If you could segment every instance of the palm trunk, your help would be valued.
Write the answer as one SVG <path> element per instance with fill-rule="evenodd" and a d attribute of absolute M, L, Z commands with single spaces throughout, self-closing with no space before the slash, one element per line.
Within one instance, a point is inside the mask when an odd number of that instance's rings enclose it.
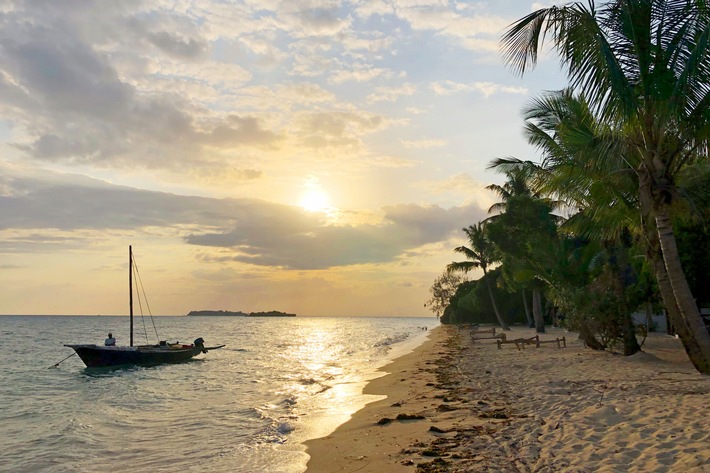
<path fill-rule="evenodd" d="M 655 210 L 655 219 L 665 267 L 675 301 L 680 312 L 682 320 L 677 323 L 673 321 L 676 330 L 681 338 L 692 363 L 701 373 L 710 374 L 710 335 L 704 323 L 691 292 L 681 265 L 670 217 L 666 206 L 660 203 Z"/>
<path fill-rule="evenodd" d="M 645 225 L 645 233 L 648 239 L 648 256 L 654 267 L 654 271 L 669 322 L 680 339 L 691 362 L 700 373 L 710 373 L 710 353 L 708 353 L 708 333 L 693 299 L 681 268 L 671 222 L 666 208 L 661 204 L 653 205 L 654 201 L 651 188 L 651 179 L 643 167 L 639 171 L 639 183 L 640 209 Z M 676 260 L 670 264 L 677 270 L 675 274 L 676 284 L 680 290 L 684 286 L 691 301 L 690 306 L 690 312 L 684 311 L 681 307 L 668 271 L 667 258 Z M 688 324 L 688 313 L 695 313 L 695 318 L 702 327 L 698 327 L 698 323 Z M 704 349 L 698 339 L 704 336 L 706 340 Z M 683 282 L 677 282 L 679 277 Z M 670 252 L 667 256 L 666 249 Z"/>
<path fill-rule="evenodd" d="M 525 289 L 523 287 L 522 290 L 522 295 L 523 303 L 525 314 L 529 328 L 535 327 L 535 325 L 531 315 L 530 312 L 528 301 L 526 295 Z"/>
<path fill-rule="evenodd" d="M 500 312 L 496 303 L 495 299 L 490 282 L 489 278 L 487 276 L 487 272 L 484 271 L 484 277 L 486 281 L 486 284 L 489 294 L 494 310 L 497 320 L 502 329 L 507 331 L 511 329 L 510 328 L 507 323 L 503 318 Z"/>
<path fill-rule="evenodd" d="M 636 331 L 632 316 L 629 312 L 623 315 L 622 330 L 624 353 L 625 356 L 629 356 L 639 352 L 641 348 L 636 337 Z"/>
<path fill-rule="evenodd" d="M 682 330 L 686 326 L 676 303 L 671 284 L 666 272 L 666 269 L 662 259 L 662 255 L 656 254 L 651 257 L 654 267 L 654 272 L 661 296 L 666 312 L 668 322 L 668 326 L 679 325 L 684 335 L 683 340 L 691 340 L 688 329 Z M 695 344 L 697 351 L 697 344 Z"/>
<path fill-rule="evenodd" d="M 688 355 L 690 360 L 698 371 L 701 371 L 702 364 L 696 363 L 696 360 L 702 360 L 702 353 L 699 346 L 691 334 L 690 330 L 685 322 L 676 302 L 671 283 L 668 277 L 662 257 L 658 252 L 651 251 L 650 259 L 653 263 L 656 278 L 663 303 L 666 310 L 668 325 L 673 327 L 673 331 L 681 340 Z M 652 238 L 653 243 L 658 243 L 657 238 Z"/>
<path fill-rule="evenodd" d="M 621 328 L 624 353 L 625 356 L 629 356 L 639 352 L 641 348 L 636 337 L 636 332 L 631 312 L 628 306 L 627 299 L 625 293 L 625 284 L 623 274 L 623 270 L 628 268 L 627 257 L 627 250 L 623 245 L 621 241 L 617 239 L 612 253 L 614 262 L 610 264 L 612 273 L 614 280 L 613 289 L 616 295 L 618 301 L 619 313 L 621 317 Z"/>
<path fill-rule="evenodd" d="M 646 316 L 645 323 L 646 333 L 650 333 L 652 329 L 653 319 L 653 306 L 651 302 L 650 301 L 646 303 Z"/>
<path fill-rule="evenodd" d="M 543 315 L 542 310 L 541 298 L 540 289 L 534 287 L 533 292 L 533 315 L 535 323 L 536 333 L 545 333 L 545 328 Z"/>

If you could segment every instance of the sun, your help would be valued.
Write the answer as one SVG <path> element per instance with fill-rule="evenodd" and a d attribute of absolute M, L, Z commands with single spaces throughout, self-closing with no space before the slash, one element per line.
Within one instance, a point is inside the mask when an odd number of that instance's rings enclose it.
<path fill-rule="evenodd" d="M 312 212 L 326 212 L 330 207 L 330 203 L 328 195 L 326 193 L 319 189 L 312 188 L 307 190 L 302 196 L 299 202 L 299 205 L 306 210 Z"/>

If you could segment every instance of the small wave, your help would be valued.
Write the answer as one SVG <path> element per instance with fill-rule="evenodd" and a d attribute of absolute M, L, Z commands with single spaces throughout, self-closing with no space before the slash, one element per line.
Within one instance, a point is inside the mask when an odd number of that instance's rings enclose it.
<path fill-rule="evenodd" d="M 71 418 L 64 428 L 65 431 L 70 431 L 93 430 L 94 428 L 93 424 L 84 423 L 75 418 Z"/>
<path fill-rule="evenodd" d="M 390 336 L 375 342 L 373 346 L 377 348 L 388 347 L 397 343 L 401 342 L 405 340 L 409 337 L 409 333 L 402 333 L 396 335 Z"/>
<path fill-rule="evenodd" d="M 264 427 L 253 439 L 255 444 L 282 444 L 286 443 L 288 435 L 297 429 L 293 422 L 283 419 L 289 419 L 296 420 L 297 416 L 282 417 L 278 419 L 275 419 L 264 416 L 264 418 L 270 420 L 269 424 Z"/>
<path fill-rule="evenodd" d="M 280 404 L 284 406 L 292 406 L 298 403 L 297 398 L 296 396 L 291 396 L 287 398 L 286 398 L 279 403 Z"/>

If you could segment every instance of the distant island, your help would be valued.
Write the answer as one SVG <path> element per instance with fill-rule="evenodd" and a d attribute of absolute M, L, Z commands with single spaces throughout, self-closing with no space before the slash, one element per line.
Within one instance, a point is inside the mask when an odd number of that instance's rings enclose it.
<path fill-rule="evenodd" d="M 191 311 L 186 315 L 191 316 L 225 316 L 248 317 L 296 317 L 296 314 L 285 313 L 279 311 L 257 312 L 246 313 L 241 311 L 213 310 L 201 310 L 197 311 Z"/>

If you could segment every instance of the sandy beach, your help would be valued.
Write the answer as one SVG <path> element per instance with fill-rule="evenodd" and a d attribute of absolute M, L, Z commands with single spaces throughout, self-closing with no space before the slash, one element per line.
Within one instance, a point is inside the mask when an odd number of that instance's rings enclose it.
<path fill-rule="evenodd" d="M 650 334 L 641 353 L 628 357 L 585 349 L 575 334 L 552 328 L 540 340 L 566 339 L 566 348 L 557 348 L 556 343 L 517 349 L 513 343 L 497 347 L 495 340 L 472 340 L 469 328 L 442 326 L 432 330 L 428 342 L 383 368 L 387 374 L 368 383 L 364 393 L 386 395 L 388 398 L 369 404 L 329 436 L 307 442 L 307 452 L 310 456 L 307 473 L 376 472 L 710 472 L 710 377 L 699 375 L 688 361 L 679 340 L 664 334 Z M 506 334 L 508 340 L 535 336 L 534 329 L 516 328 Z"/>

